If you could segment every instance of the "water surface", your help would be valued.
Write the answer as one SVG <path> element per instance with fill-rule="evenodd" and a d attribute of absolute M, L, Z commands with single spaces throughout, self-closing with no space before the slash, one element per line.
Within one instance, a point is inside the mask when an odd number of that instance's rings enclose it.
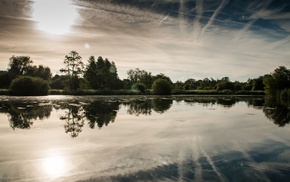
<path fill-rule="evenodd" d="M 290 181 L 290 130 L 289 126 L 290 116 L 290 107 L 284 103 L 277 104 L 273 101 L 262 98 L 240 97 L 196 97 L 192 96 L 152 97 L 137 97 L 87 96 L 81 97 L 69 96 L 23 97 L 12 97 L 0 96 L 0 142 L 1 146 L 0 165 L 0 181 Z"/>

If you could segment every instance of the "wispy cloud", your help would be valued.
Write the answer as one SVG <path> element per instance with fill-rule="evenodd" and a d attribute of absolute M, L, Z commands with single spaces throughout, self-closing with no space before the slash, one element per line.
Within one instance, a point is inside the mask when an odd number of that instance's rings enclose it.
<path fill-rule="evenodd" d="M 210 18 L 206 25 L 202 28 L 200 36 L 203 36 L 204 32 L 210 27 L 215 19 L 224 7 L 228 4 L 229 0 L 222 0 L 221 4 L 219 6 L 214 12 L 212 16 Z"/>
<path fill-rule="evenodd" d="M 14 7 L 10 5 L 10 10 L 0 11 L 0 23 L 5 26 L 0 26 L 0 35 L 1 39 L 0 68 L 6 70 L 9 58 L 14 54 L 30 55 L 36 64 L 43 64 L 49 66 L 56 73 L 61 66 L 64 56 L 71 50 L 76 50 L 82 55 L 84 63 L 92 55 L 106 57 L 115 62 L 118 68 L 118 72 L 121 78 L 127 78 L 126 71 L 132 68 L 144 69 L 155 74 L 162 72 L 171 77 L 173 81 L 180 80 L 184 81 L 188 78 L 202 78 L 207 77 L 220 78 L 228 75 L 232 80 L 246 80 L 251 77 L 259 76 L 269 72 L 281 65 L 289 66 L 289 34 L 287 35 L 290 29 L 286 18 L 289 14 L 278 7 L 270 8 L 271 1 L 252 3 L 224 0 L 214 4 L 204 0 L 198 0 L 194 2 L 185 0 L 159 1 L 152 1 L 144 8 L 135 0 L 132 6 L 128 1 L 102 1 L 74 0 L 74 5 L 80 15 L 72 27 L 72 33 L 60 36 L 47 34 L 36 29 L 36 23 L 22 12 L 13 14 Z M 270 22 L 277 27 L 266 27 L 258 23 L 260 19 Z M 239 12 L 235 14 L 230 8 L 238 8 Z M 15 16 L 17 21 L 12 21 L 7 16 Z M 260 31 L 255 31 L 252 26 L 258 27 Z M 166 8 L 160 10 L 161 6 Z M 236 16 L 231 17 L 231 13 Z"/>

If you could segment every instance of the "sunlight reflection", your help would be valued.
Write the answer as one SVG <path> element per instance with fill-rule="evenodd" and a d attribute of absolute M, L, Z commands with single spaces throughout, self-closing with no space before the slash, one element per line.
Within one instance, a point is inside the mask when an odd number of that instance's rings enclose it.
<path fill-rule="evenodd" d="M 54 177 L 58 177 L 62 175 L 64 175 L 65 171 L 66 165 L 64 158 L 59 156 L 53 156 L 51 157 L 45 158 L 44 162 L 43 163 L 43 168 L 46 174 L 54 178 Z"/>
<path fill-rule="evenodd" d="M 38 23 L 38 29 L 47 32 L 51 34 L 62 34 L 69 33 L 71 27 L 76 19 L 78 15 L 76 10 L 74 6 L 71 4 L 71 0 L 35 0 L 34 3 L 33 8 L 33 12 L 32 16 L 33 20 L 37 21 Z"/>

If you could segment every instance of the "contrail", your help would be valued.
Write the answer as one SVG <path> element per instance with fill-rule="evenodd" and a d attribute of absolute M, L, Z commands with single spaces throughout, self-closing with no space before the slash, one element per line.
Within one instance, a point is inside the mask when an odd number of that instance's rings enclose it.
<path fill-rule="evenodd" d="M 196 3 L 196 16 L 193 23 L 193 35 L 196 40 L 198 39 L 198 36 L 200 32 L 199 33 L 201 26 L 200 28 L 200 24 L 199 22 L 202 16 L 203 10 L 203 0 L 197 0 Z"/>
<path fill-rule="evenodd" d="M 186 0 L 180 0 L 179 16 L 179 27 L 182 32 L 185 33 L 186 29 L 185 23 L 186 25 L 185 16 L 186 12 L 185 11 L 185 6 L 184 4 Z"/>
<path fill-rule="evenodd" d="M 195 161 L 195 172 L 194 170 L 195 177 L 194 181 L 199 182 L 203 181 L 202 178 L 202 167 L 199 161 L 200 156 L 200 152 L 196 146 L 191 147 L 193 148 L 192 150 L 194 151 L 192 155 L 193 161 Z M 199 145 L 199 139 L 197 136 L 196 139 L 195 143 L 198 145 Z"/>
<path fill-rule="evenodd" d="M 266 49 L 272 49 L 277 46 L 278 46 L 287 42 L 290 42 L 290 36 L 288 36 L 271 44 L 266 47 Z"/>
<path fill-rule="evenodd" d="M 252 20 L 248 23 L 246 24 L 244 28 L 243 28 L 237 33 L 237 37 L 236 37 L 235 41 L 239 40 L 244 34 L 255 22 L 259 20 L 259 16 L 258 18 L 256 18 Z M 271 4 L 272 0 L 269 0 L 264 3 L 266 4 L 263 4 L 263 6 L 260 10 L 261 13 L 263 11 Z"/>
<path fill-rule="evenodd" d="M 200 144 L 200 142 L 198 139 L 197 142 L 202 153 L 204 155 L 211 166 L 213 170 L 217 175 L 220 179 L 220 181 L 224 181 L 222 182 L 226 181 L 225 177 L 220 173 L 218 169 L 215 165 L 213 160 L 212 159 L 207 153 L 205 150 L 204 152 L 204 150 Z"/>
<path fill-rule="evenodd" d="M 213 15 L 212 15 L 207 23 L 203 28 L 201 31 L 201 35 L 200 33 L 201 37 L 204 33 L 212 23 L 218 15 L 223 8 L 228 4 L 229 0 L 223 0 L 218 8 L 214 11 Z"/>
<path fill-rule="evenodd" d="M 168 18 L 169 14 L 168 13 L 166 17 L 165 17 L 159 22 L 158 26 L 159 26 Z"/>

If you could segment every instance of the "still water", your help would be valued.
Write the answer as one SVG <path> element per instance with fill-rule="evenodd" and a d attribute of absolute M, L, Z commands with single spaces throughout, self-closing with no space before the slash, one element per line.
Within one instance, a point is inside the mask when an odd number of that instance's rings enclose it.
<path fill-rule="evenodd" d="M 240 97 L 196 97 L 192 96 L 152 97 L 137 97 L 87 96 L 83 97 L 69 96 L 23 97 L 12 97 L 0 96 L 0 181 L 166 181 L 290 181 L 290 116 L 290 107 L 284 103 L 277 104 L 276 102 L 262 98 Z"/>

